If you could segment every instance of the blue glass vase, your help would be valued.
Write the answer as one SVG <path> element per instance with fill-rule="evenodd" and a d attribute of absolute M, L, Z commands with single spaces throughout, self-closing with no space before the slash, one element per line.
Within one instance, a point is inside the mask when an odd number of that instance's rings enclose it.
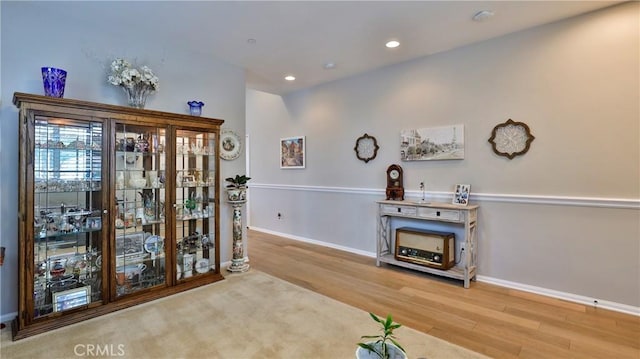
<path fill-rule="evenodd" d="M 46 96 L 53 97 L 62 98 L 64 93 L 66 79 L 67 75 L 66 71 L 61 69 L 50 67 L 41 67 L 43 81 L 44 91 Z"/>
<path fill-rule="evenodd" d="M 202 108 L 204 105 L 204 103 L 200 101 L 193 100 L 186 103 L 189 105 L 190 109 L 189 108 L 191 116 L 200 116 L 202 113 Z"/>

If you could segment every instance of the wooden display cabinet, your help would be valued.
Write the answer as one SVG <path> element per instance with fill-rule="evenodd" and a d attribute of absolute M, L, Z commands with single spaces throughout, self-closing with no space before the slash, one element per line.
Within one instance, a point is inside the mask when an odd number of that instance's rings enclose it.
<path fill-rule="evenodd" d="M 12 323 L 14 340 L 19 339 L 223 279 L 220 270 L 219 245 L 219 165 L 218 142 L 222 120 L 20 93 L 15 93 L 13 102 L 19 109 L 20 148 L 19 177 L 19 315 Z"/>

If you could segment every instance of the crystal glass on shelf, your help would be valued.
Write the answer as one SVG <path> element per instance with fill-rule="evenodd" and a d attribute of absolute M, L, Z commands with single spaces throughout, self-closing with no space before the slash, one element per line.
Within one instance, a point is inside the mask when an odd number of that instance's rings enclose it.
<path fill-rule="evenodd" d="M 202 131 L 176 130 L 176 242 L 178 249 L 176 253 L 177 271 L 177 277 L 179 281 L 198 277 L 216 270 L 216 256 L 214 245 L 216 240 L 214 204 L 209 201 L 213 201 L 217 190 L 215 180 L 216 158 L 205 153 L 205 148 L 213 148 L 216 144 L 216 134 Z M 205 174 L 212 178 L 207 182 L 204 177 Z"/>
<path fill-rule="evenodd" d="M 33 251 L 34 256 L 33 287 L 34 318 L 41 317 L 102 301 L 103 294 L 100 286 L 89 286 L 83 283 L 89 278 L 102 279 L 101 269 L 87 266 L 86 257 L 89 250 L 101 256 L 103 237 L 101 219 L 104 206 L 102 202 L 102 164 L 103 160 L 102 145 L 103 124 L 98 121 L 53 118 L 37 115 L 34 122 L 35 142 L 42 144 L 34 148 L 33 227 L 34 240 Z"/>
<path fill-rule="evenodd" d="M 115 196 L 119 206 L 114 220 L 115 232 L 115 288 L 117 297 L 130 295 L 148 288 L 166 285 L 166 258 L 163 251 L 157 253 L 158 243 L 164 243 L 167 231 L 161 212 L 161 204 L 166 202 L 166 192 L 160 182 L 158 174 L 166 170 L 166 158 L 164 152 L 157 152 L 157 147 L 150 144 L 164 143 L 166 139 L 166 128 L 120 123 L 116 123 L 116 138 L 125 140 L 125 149 L 131 153 L 116 153 L 115 159 L 117 176 Z M 128 156 L 136 157 L 130 162 Z"/>

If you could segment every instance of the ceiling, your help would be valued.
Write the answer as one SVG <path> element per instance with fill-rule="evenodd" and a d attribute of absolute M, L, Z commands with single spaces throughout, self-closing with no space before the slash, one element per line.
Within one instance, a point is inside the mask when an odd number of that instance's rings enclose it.
<path fill-rule="evenodd" d="M 436 53 L 617 4 L 621 1 L 576 1 L 222 1 L 171 1 L 103 2 L 92 1 L 63 3 L 51 1 L 37 3 L 39 8 L 50 6 L 58 11 L 57 21 L 88 21 L 94 26 L 104 26 L 112 29 L 115 22 L 121 30 L 132 26 L 141 38 L 147 33 L 176 45 L 246 69 L 247 87 L 277 94 L 284 94 Z M 473 21 L 472 16 L 482 10 L 491 10 L 495 15 L 483 21 Z M 397 39 L 402 44 L 393 50 L 383 46 L 389 39 Z M 288 73 L 297 77 L 291 82 L 283 80 Z M 323 66 L 329 62 L 335 63 L 335 68 L 326 70 Z"/>

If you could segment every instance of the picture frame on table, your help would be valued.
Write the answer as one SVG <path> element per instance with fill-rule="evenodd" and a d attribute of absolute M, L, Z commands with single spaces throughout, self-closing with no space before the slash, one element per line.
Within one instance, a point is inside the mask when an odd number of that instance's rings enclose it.
<path fill-rule="evenodd" d="M 470 191 L 470 185 L 468 184 L 456 184 L 454 195 L 454 197 L 452 203 L 458 205 L 462 205 L 466 206 L 467 205 L 469 201 Z"/>
<path fill-rule="evenodd" d="M 304 169 L 306 166 L 306 140 L 305 136 L 294 136 L 296 137 L 280 138 L 280 169 Z"/>

